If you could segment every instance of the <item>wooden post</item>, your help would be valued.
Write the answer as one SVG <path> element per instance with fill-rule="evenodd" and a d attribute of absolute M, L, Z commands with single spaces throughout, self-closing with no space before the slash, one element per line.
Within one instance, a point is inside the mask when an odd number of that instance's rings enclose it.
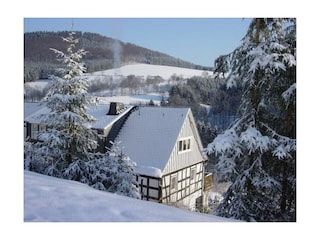
<path fill-rule="evenodd" d="M 140 188 L 141 196 L 141 200 L 143 200 L 143 179 L 141 179 Z"/>

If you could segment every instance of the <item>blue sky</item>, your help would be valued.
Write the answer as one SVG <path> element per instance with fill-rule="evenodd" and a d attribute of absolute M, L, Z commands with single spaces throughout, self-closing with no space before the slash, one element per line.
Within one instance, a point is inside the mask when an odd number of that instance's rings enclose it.
<path fill-rule="evenodd" d="M 239 45 L 247 30 L 251 19 L 233 18 L 24 18 L 24 32 L 41 31 L 57 31 L 70 30 L 72 22 L 74 23 L 74 30 L 85 32 L 91 32 L 118 39 L 122 41 L 131 43 L 154 50 L 162 52 L 181 59 L 205 66 L 212 66 L 215 58 L 232 51 Z"/>

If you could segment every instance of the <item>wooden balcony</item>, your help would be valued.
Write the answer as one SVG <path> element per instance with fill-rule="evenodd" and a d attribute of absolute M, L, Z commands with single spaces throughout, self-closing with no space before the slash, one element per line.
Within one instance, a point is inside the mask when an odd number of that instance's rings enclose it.
<path fill-rule="evenodd" d="M 205 174 L 204 181 L 204 190 L 205 192 L 211 190 L 213 187 L 213 174 L 211 173 L 206 172 Z"/>

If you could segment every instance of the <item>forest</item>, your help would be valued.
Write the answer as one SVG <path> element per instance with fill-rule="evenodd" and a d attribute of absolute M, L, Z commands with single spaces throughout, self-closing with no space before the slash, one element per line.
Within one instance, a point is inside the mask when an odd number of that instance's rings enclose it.
<path fill-rule="evenodd" d="M 82 58 L 86 66 L 86 72 L 92 72 L 120 67 L 120 66 L 131 63 L 144 63 L 158 65 L 163 65 L 205 70 L 211 69 L 211 67 L 202 66 L 185 61 L 157 51 L 155 51 L 129 43 L 125 43 L 119 40 L 100 35 L 101 34 L 75 31 L 75 37 L 80 40 L 76 47 L 85 49 L 88 53 Z M 24 33 L 24 82 L 35 81 L 41 79 L 47 79 L 50 74 L 57 74 L 55 69 L 63 67 L 63 64 L 58 62 L 55 55 L 50 49 L 50 48 L 66 50 L 67 46 L 65 42 L 61 41 L 62 37 L 66 37 L 68 35 L 68 31 L 55 32 L 48 32 L 43 31 L 39 32 Z"/>

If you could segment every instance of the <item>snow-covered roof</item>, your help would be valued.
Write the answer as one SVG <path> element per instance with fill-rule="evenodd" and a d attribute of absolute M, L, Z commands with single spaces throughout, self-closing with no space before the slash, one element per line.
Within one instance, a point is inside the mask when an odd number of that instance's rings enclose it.
<path fill-rule="evenodd" d="M 175 145 L 181 129 L 186 118 L 189 112 L 189 108 L 178 108 L 156 107 L 141 107 L 132 113 L 121 130 L 116 140 L 120 141 L 123 148 L 124 153 L 128 155 L 133 161 L 137 163 L 137 173 L 160 177 L 169 159 Z"/>
<path fill-rule="evenodd" d="M 25 122 L 36 123 L 40 123 L 41 121 L 39 117 L 44 114 L 45 114 L 49 113 L 49 109 L 45 106 L 41 106 L 43 107 L 38 110 L 28 115 L 25 115 L 24 120 Z"/>
<path fill-rule="evenodd" d="M 43 105 L 42 105 L 38 102 L 24 102 L 23 108 L 24 110 L 24 118 L 25 118 L 33 114 L 44 107 Z"/>
<path fill-rule="evenodd" d="M 128 112 L 133 107 L 131 106 L 126 106 L 126 108 L 120 114 L 116 115 L 107 115 L 110 105 L 108 104 L 100 104 L 98 105 L 93 105 L 88 108 L 88 114 L 93 116 L 96 120 L 96 121 L 90 124 L 91 129 L 92 128 L 99 129 L 103 129 L 109 126 L 119 119 L 122 116 Z M 49 109 L 48 108 L 44 106 L 39 110 L 32 114 L 24 118 L 26 122 L 35 123 L 40 123 L 40 119 L 39 116 L 43 114 L 49 113 Z"/>
<path fill-rule="evenodd" d="M 125 114 L 132 109 L 132 106 L 126 106 L 125 108 L 120 114 L 116 115 L 107 115 L 110 105 L 108 104 L 99 104 L 101 105 L 91 106 L 88 110 L 88 114 L 92 115 L 96 120 L 95 122 L 91 124 L 91 127 L 97 129 L 103 129 L 111 125 Z"/>
<path fill-rule="evenodd" d="M 136 173 L 157 177 L 161 177 L 163 171 L 170 157 L 184 122 L 190 110 L 189 108 L 157 107 L 140 107 L 131 113 L 117 136 L 116 140 L 122 142 L 119 144 L 123 147 L 123 151 L 137 164 Z M 126 106 L 125 110 L 118 115 L 107 115 L 110 104 L 102 104 L 94 106 L 90 106 L 87 113 L 91 115 L 97 120 L 89 125 L 91 128 L 100 129 L 104 129 L 112 124 L 133 108 L 133 106 Z M 25 118 L 25 121 L 33 123 L 40 123 L 40 119 L 37 117 L 48 112 L 50 110 L 46 107 L 43 108 L 31 115 Z"/>

